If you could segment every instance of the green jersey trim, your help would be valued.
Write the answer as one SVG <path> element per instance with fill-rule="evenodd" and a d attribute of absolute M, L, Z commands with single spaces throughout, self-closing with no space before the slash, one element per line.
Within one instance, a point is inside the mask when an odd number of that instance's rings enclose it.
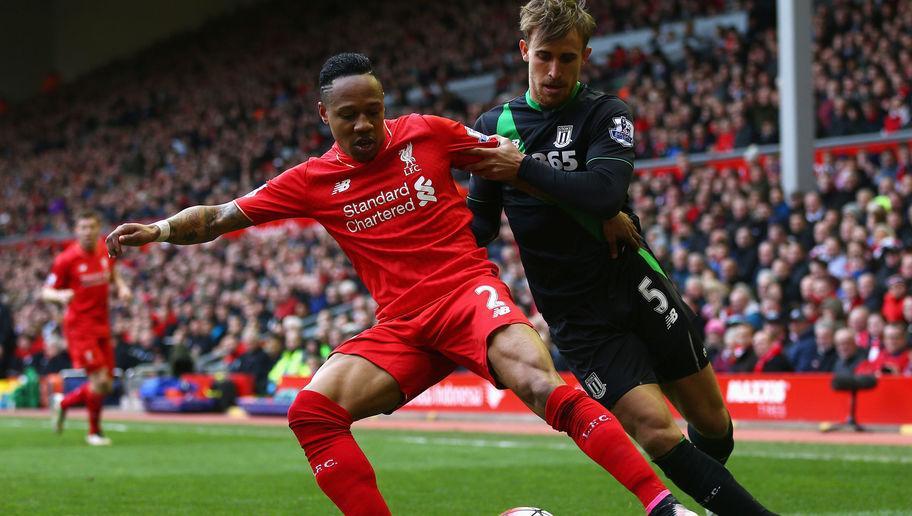
<path fill-rule="evenodd" d="M 573 100 L 574 100 L 582 88 L 582 84 L 578 81 L 577 81 L 568 99 L 562 104 L 555 109 L 561 109 Z M 539 103 L 534 100 L 531 96 L 530 90 L 525 91 L 525 99 L 527 104 L 533 109 L 537 111 L 543 111 L 544 109 Z"/>
<path fill-rule="evenodd" d="M 643 248 L 639 248 L 638 253 L 651 268 L 655 271 L 660 274 L 667 279 L 667 276 L 661 268 L 657 261 L 647 250 Z"/>
<path fill-rule="evenodd" d="M 525 144 L 519 134 L 508 102 L 503 105 L 502 111 L 498 118 L 496 128 L 496 133 L 504 137 L 511 139 L 520 152 L 525 152 Z"/>

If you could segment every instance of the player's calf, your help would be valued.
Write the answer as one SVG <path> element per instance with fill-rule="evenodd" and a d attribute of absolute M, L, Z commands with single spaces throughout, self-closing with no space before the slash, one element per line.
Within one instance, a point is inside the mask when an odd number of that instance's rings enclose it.
<path fill-rule="evenodd" d="M 720 437 L 708 437 L 701 432 L 688 422 L 688 436 L 695 446 L 702 451 L 720 463 L 724 465 L 732 454 L 735 444 L 733 438 L 733 424 L 729 418 L 727 429 Z"/>
<path fill-rule="evenodd" d="M 299 393 L 288 412 L 289 425 L 310 462 L 317 484 L 345 515 L 382 515 L 390 512 L 378 489 L 374 472 L 369 462 L 355 441 L 350 431 L 352 417 L 346 410 L 322 394 L 309 390 L 304 390 Z"/>
<path fill-rule="evenodd" d="M 584 393 L 566 385 L 557 373 L 545 346 L 533 329 L 524 325 L 511 325 L 496 333 L 491 340 L 488 353 L 489 361 L 499 380 L 514 392 L 529 406 L 556 430 L 567 433 L 584 453 L 605 469 L 638 498 L 649 515 L 658 507 L 667 507 L 663 503 L 671 494 L 630 441 L 621 425 L 611 413 Z"/>
<path fill-rule="evenodd" d="M 65 396 L 61 393 L 53 393 L 51 400 L 51 416 L 52 426 L 56 433 L 60 434 L 63 432 L 66 415 L 66 411 L 62 405 Z"/>
<path fill-rule="evenodd" d="M 723 465 L 698 449 L 689 441 L 682 437 L 678 445 L 666 454 L 653 460 L 670 480 L 704 507 L 719 515 L 767 515 L 772 513 L 763 506 L 745 489 L 737 481 Z"/>

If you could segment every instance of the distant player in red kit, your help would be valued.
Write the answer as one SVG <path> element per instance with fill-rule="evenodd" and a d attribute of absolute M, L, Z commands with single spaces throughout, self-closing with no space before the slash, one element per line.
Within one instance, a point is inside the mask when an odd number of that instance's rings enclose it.
<path fill-rule="evenodd" d="M 114 364 L 114 353 L 112 348 L 108 305 L 109 285 L 114 283 L 121 299 L 129 299 L 131 293 L 114 269 L 114 262 L 108 255 L 100 238 L 101 220 L 99 214 L 85 210 L 76 216 L 76 241 L 69 245 L 55 260 L 42 293 L 42 299 L 66 306 L 66 313 L 63 324 L 63 332 L 74 368 L 85 368 L 89 381 L 64 397 L 55 394 L 53 405 L 56 431 L 62 432 L 67 408 L 84 403 L 89 413 L 89 430 L 86 440 L 89 445 L 108 445 L 112 443 L 101 431 L 100 421 L 104 397 L 111 392 Z"/>
<path fill-rule="evenodd" d="M 337 143 L 323 155 L 291 168 L 244 197 L 218 206 L 194 206 L 156 224 L 123 224 L 106 238 L 111 256 L 120 256 L 123 245 L 138 246 L 157 240 L 186 245 L 209 241 L 224 233 L 268 221 L 292 217 L 310 217 L 321 223 L 346 253 L 378 304 L 378 324 L 339 346 L 288 410 L 289 424 L 307 456 L 319 486 L 345 515 L 389 515 L 371 466 L 349 431 L 354 420 L 394 411 L 461 365 L 496 385 L 511 389 L 536 413 L 556 429 L 568 433 L 580 448 L 639 498 L 648 514 L 687 514 L 652 471 L 611 414 L 583 392 L 565 385 L 555 370 L 545 346 L 514 303 L 483 248 L 477 246 L 469 226 L 472 217 L 451 176 L 450 167 L 466 164 L 459 151 L 496 143 L 456 122 L 433 116 L 408 115 L 394 120 L 384 120 L 383 90 L 366 56 L 344 53 L 329 59 L 320 72 L 321 102 L 317 105 L 323 122 L 328 123 Z"/>

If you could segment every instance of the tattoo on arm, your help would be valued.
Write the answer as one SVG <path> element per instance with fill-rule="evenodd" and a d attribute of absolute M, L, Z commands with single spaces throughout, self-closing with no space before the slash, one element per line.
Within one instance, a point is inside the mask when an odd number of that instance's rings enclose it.
<path fill-rule="evenodd" d="M 180 245 L 197 244 L 211 241 L 225 233 L 251 226 L 253 224 L 239 209 L 233 201 L 217 206 L 196 206 L 185 209 L 168 219 L 172 231 L 167 242 Z"/>

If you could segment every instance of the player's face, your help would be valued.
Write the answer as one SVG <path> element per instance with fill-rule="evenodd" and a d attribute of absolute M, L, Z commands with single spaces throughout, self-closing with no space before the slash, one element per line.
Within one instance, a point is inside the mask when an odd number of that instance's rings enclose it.
<path fill-rule="evenodd" d="M 100 235 L 100 224 L 98 220 L 94 218 L 81 218 L 76 221 L 75 231 L 76 237 L 80 245 L 85 249 L 89 250 L 94 249 Z"/>
<path fill-rule="evenodd" d="M 520 40 L 520 50 L 524 61 L 529 62 L 529 87 L 532 98 L 543 107 L 547 109 L 558 107 L 569 98 L 579 78 L 582 65 L 587 62 L 592 48 L 584 47 L 581 36 L 573 29 L 566 36 L 550 41 L 541 41 L 533 31 L 530 41 Z"/>
<path fill-rule="evenodd" d="M 334 138 L 345 153 L 360 162 L 370 161 L 376 156 L 385 140 L 383 90 L 378 80 L 371 74 L 341 77 L 333 81 L 331 90 L 326 94 L 325 102 L 319 102 L 318 106 L 321 118 L 329 125 Z"/>

